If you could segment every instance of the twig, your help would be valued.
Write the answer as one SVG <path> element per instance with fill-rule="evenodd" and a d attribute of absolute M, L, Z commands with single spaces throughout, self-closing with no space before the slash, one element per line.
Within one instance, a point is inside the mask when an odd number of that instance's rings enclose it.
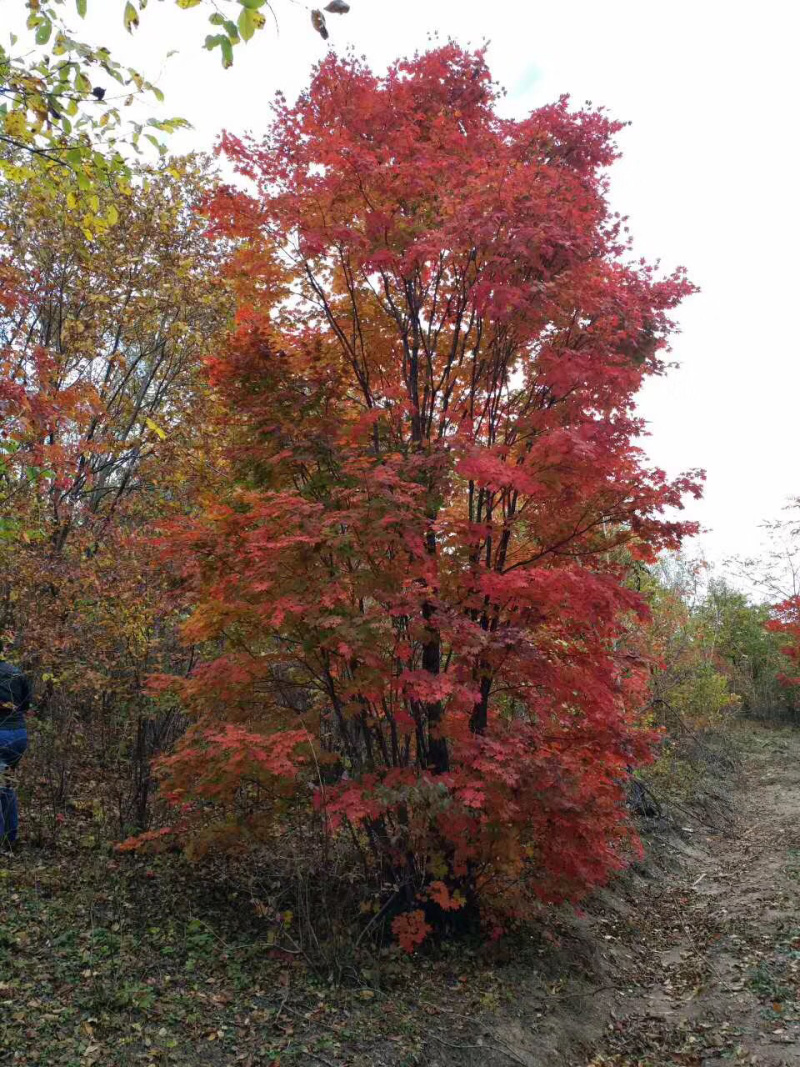
<path fill-rule="evenodd" d="M 205 927 L 220 944 L 226 949 L 230 947 L 227 943 L 214 929 L 206 920 L 199 918 L 195 916 L 191 916 L 191 921 L 198 922 Z"/>
<path fill-rule="evenodd" d="M 316 1060 L 321 1063 L 327 1067 L 337 1067 L 332 1062 L 323 1057 L 318 1054 L 307 1049 L 304 1049 L 304 1054 Z"/>
<path fill-rule="evenodd" d="M 580 998 L 586 998 L 594 996 L 601 992 L 615 990 L 619 987 L 611 985 L 603 985 L 587 992 L 579 992 L 567 994 L 556 994 L 548 995 L 546 999 L 559 1000 L 564 1000 Z"/>
<path fill-rule="evenodd" d="M 521 1065 L 521 1067 L 528 1067 L 528 1063 L 516 1055 L 512 1050 L 490 1045 L 482 1044 L 457 1044 L 450 1042 L 433 1032 L 429 1035 L 435 1040 L 446 1046 L 455 1050 L 472 1050 L 479 1049 L 485 1052 L 494 1052 L 505 1056 L 513 1062 Z"/>
<path fill-rule="evenodd" d="M 277 1012 L 274 1019 L 272 1021 L 273 1026 L 277 1024 L 283 1011 L 289 996 L 291 987 L 287 986 L 284 996 L 280 1004 Z"/>
<path fill-rule="evenodd" d="M 396 890 L 389 898 L 379 911 L 370 921 L 360 933 L 355 943 L 355 948 L 358 948 L 362 940 L 368 932 L 383 916 L 390 906 L 395 901 L 401 890 Z"/>
<path fill-rule="evenodd" d="M 682 812 L 701 826 L 716 833 L 724 832 L 718 827 L 699 818 L 697 814 L 674 800 L 670 799 L 668 803 L 672 807 L 677 809 Z"/>
<path fill-rule="evenodd" d="M 637 789 L 652 801 L 656 808 L 657 813 L 656 817 L 662 819 L 664 816 L 663 808 L 659 800 L 648 786 L 638 778 L 631 776 L 630 784 L 633 788 L 632 793 Z M 640 813 L 643 815 L 647 814 L 643 809 L 640 800 L 634 800 L 632 796 L 633 803 L 638 804 Z"/>

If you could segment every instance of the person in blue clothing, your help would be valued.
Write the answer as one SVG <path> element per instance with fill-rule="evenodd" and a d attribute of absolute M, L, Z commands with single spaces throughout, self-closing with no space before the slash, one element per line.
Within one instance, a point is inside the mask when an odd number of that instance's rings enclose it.
<path fill-rule="evenodd" d="M 26 714 L 30 708 L 32 691 L 29 680 L 19 668 L 2 658 L 3 649 L 0 643 L 0 844 L 12 844 L 16 841 L 18 832 L 18 805 L 16 793 L 9 781 L 8 772 L 16 767 L 27 747 Z"/>

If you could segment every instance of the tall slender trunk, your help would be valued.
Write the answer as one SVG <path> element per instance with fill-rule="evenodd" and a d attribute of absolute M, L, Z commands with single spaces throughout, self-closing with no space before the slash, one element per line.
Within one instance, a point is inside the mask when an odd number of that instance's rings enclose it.
<path fill-rule="evenodd" d="M 481 664 L 481 670 L 487 672 L 482 674 L 480 685 L 480 698 L 475 704 L 470 719 L 470 728 L 473 733 L 483 734 L 488 726 L 488 713 L 489 697 L 493 680 L 488 672 L 488 664 Z"/>
<path fill-rule="evenodd" d="M 437 775 L 449 771 L 449 752 L 446 738 L 437 735 L 443 716 L 444 709 L 441 700 L 425 703 L 428 726 L 428 750 L 430 766 Z M 422 659 L 422 669 L 438 677 L 441 667 L 441 643 L 438 630 L 429 627 L 428 632 L 430 636 L 423 646 Z M 423 605 L 423 616 L 427 624 L 431 622 L 435 613 L 435 608 L 429 601 Z"/>
<path fill-rule="evenodd" d="M 428 730 L 427 749 L 428 765 L 436 775 L 449 771 L 449 752 L 446 738 L 440 736 L 439 732 L 444 714 L 444 708 L 441 700 L 425 702 L 424 707 Z M 424 449 L 423 425 L 424 421 L 419 405 L 419 335 L 418 324 L 412 313 L 413 343 L 408 347 L 409 379 L 408 383 L 412 410 L 412 440 L 415 450 L 422 453 Z M 427 633 L 422 652 L 422 669 L 437 677 L 441 671 L 441 638 L 434 620 L 436 609 L 432 601 L 426 600 L 421 607 Z M 427 554 L 435 561 L 437 553 L 436 534 L 432 525 L 436 517 L 436 509 L 431 505 L 426 514 L 430 524 L 425 534 L 425 546 Z M 409 300 L 410 307 L 414 310 L 414 300 Z M 429 493 L 432 487 L 428 484 Z"/>

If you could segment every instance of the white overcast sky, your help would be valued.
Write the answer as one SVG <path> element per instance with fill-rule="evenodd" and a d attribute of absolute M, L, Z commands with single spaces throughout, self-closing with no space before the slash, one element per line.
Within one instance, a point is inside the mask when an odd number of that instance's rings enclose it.
<path fill-rule="evenodd" d="M 176 150 L 210 146 L 221 129 L 261 131 L 267 122 L 271 97 L 279 87 L 292 99 L 326 49 L 352 46 L 378 70 L 399 56 L 427 47 L 432 32 L 475 45 L 488 38 L 492 73 L 509 91 L 503 110 L 519 116 L 567 91 L 578 105 L 588 99 L 633 124 L 619 136 L 624 155 L 612 172 L 613 206 L 629 216 L 638 254 L 662 261 L 665 269 L 684 264 L 701 292 L 686 303 L 673 353 L 681 368 L 648 386 L 639 405 L 652 430 L 646 446 L 654 462 L 674 474 L 687 467 L 704 466 L 709 476 L 704 500 L 687 511 L 709 530 L 695 548 L 717 564 L 730 554 L 752 552 L 760 541 L 759 522 L 778 516 L 788 497 L 800 494 L 798 455 L 800 372 L 797 329 L 791 324 L 798 303 L 800 224 L 797 154 L 800 95 L 797 54 L 800 25 L 799 0 L 692 0 L 558 0 L 352 0 L 348 16 L 328 16 L 331 37 L 327 45 L 311 30 L 308 7 L 294 0 L 272 0 L 279 23 L 236 48 L 234 68 L 223 72 L 218 57 L 199 48 L 206 32 L 204 7 L 184 13 L 152 0 L 133 39 L 119 30 L 122 0 L 90 0 L 85 33 L 157 80 L 167 95 L 167 112 L 189 118 L 195 130 L 172 140 Z M 163 63 L 170 48 L 180 53 Z"/>

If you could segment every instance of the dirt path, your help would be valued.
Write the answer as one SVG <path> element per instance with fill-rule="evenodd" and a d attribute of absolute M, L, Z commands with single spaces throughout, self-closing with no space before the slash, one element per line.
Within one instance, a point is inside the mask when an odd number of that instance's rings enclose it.
<path fill-rule="evenodd" d="M 636 879 L 636 911 L 611 922 L 607 936 L 617 950 L 614 983 L 627 982 L 627 987 L 614 989 L 607 1002 L 610 1022 L 596 1052 L 563 1062 L 585 1065 L 652 1065 L 689 1064 L 701 1067 L 737 1063 L 776 1067 L 800 1064 L 800 734 L 756 731 L 748 735 L 743 780 L 736 799 L 737 821 L 726 833 L 711 833 L 698 828 L 671 843 L 681 851 L 679 866 L 664 878 Z"/>
<path fill-rule="evenodd" d="M 648 864 L 596 899 L 577 926 L 564 925 L 561 976 L 550 988 L 526 984 L 523 967 L 516 1010 L 489 1032 L 497 1054 L 481 1057 L 484 1065 L 516 1063 L 528 1067 L 715 1067 L 736 1063 L 772 1067 L 800 1067 L 800 732 L 747 728 L 741 735 L 745 766 L 734 796 L 735 822 L 712 828 L 688 817 L 678 831 L 650 837 Z"/>

